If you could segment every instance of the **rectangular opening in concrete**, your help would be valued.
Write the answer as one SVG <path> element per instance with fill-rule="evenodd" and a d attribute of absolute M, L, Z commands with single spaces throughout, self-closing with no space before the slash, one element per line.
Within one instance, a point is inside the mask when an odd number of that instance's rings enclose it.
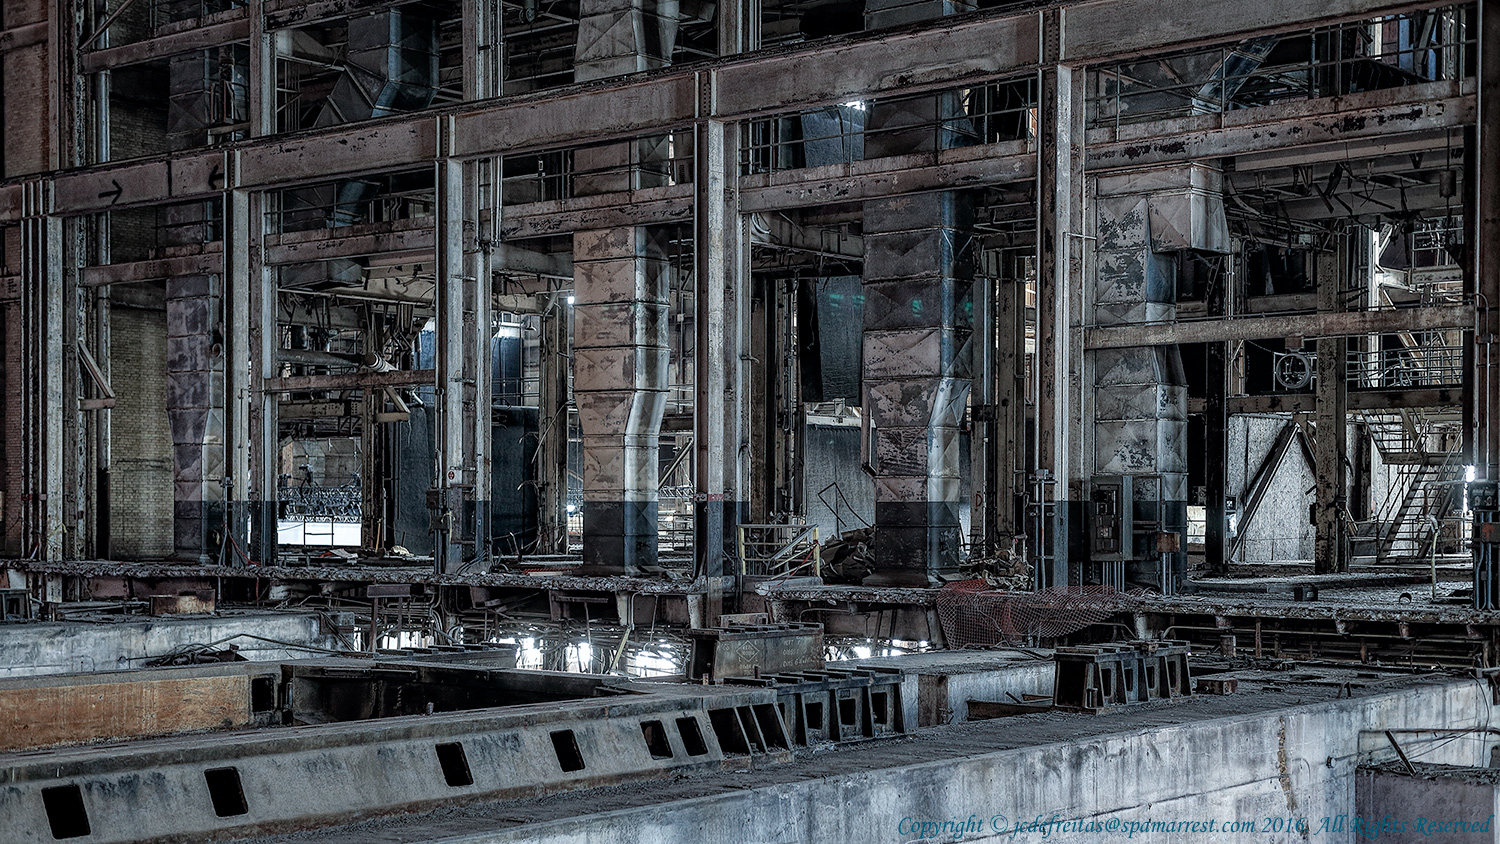
<path fill-rule="evenodd" d="M 75 784 L 62 786 L 44 788 L 42 792 L 43 801 L 53 838 L 61 840 L 91 835 L 91 829 L 79 786 Z"/>
<path fill-rule="evenodd" d="M 745 737 L 749 752 L 766 752 L 767 744 L 761 732 L 755 715 L 750 706 L 740 706 L 735 709 L 735 716 Z"/>
<path fill-rule="evenodd" d="M 577 744 L 575 735 L 572 730 L 553 731 L 550 735 L 556 756 L 562 771 L 567 772 L 579 771 L 585 769 L 585 764 Z"/>
<path fill-rule="evenodd" d="M 705 756 L 708 752 L 698 721 L 695 717 L 688 716 L 677 719 L 676 723 L 685 749 L 689 756 Z"/>
<path fill-rule="evenodd" d="M 872 692 L 871 697 L 871 717 L 875 723 L 883 725 L 887 724 L 889 719 L 888 696 L 886 692 Z"/>
<path fill-rule="evenodd" d="M 662 722 L 653 720 L 642 722 L 641 726 L 648 750 L 653 759 L 670 759 L 674 755 L 668 738 Z"/>
<path fill-rule="evenodd" d="M 852 698 L 842 698 L 838 700 L 839 718 L 839 723 L 843 726 L 855 726 L 858 721 L 858 715 L 857 702 Z"/>
<path fill-rule="evenodd" d="M 722 751 L 727 754 L 749 754 L 750 747 L 737 713 L 733 708 L 709 710 L 711 725 Z"/>
<path fill-rule="evenodd" d="M 814 702 L 810 701 L 805 704 L 804 711 L 805 724 L 808 730 L 822 730 L 824 727 L 824 704 L 820 701 Z"/>
<path fill-rule="evenodd" d="M 447 785 L 454 787 L 468 786 L 473 784 L 473 777 L 466 757 L 466 753 L 461 743 L 457 742 L 436 744 L 435 748 Z"/>
<path fill-rule="evenodd" d="M 296 722 L 305 724 L 364 720 L 556 702 L 622 694 L 599 678 L 563 675 L 550 672 L 507 671 L 463 666 L 385 663 L 372 665 L 298 666 L 293 677 L 290 705 Z"/>
<path fill-rule="evenodd" d="M 215 813 L 218 817 L 229 817 L 247 814 L 248 810 L 238 770 L 232 766 L 207 770 L 204 773 Z"/>
<path fill-rule="evenodd" d="M 252 678 L 250 690 L 251 694 L 251 710 L 256 713 L 272 711 L 276 706 L 276 678 L 271 676 Z"/>
<path fill-rule="evenodd" d="M 773 704 L 758 704 L 753 706 L 753 712 L 760 732 L 768 749 L 772 747 L 783 749 L 788 749 L 790 745 L 777 707 Z"/>

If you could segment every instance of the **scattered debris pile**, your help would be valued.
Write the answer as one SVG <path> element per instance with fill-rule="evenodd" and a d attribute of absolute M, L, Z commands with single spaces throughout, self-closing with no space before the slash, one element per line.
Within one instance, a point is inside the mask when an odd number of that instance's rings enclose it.
<path fill-rule="evenodd" d="M 1104 620 L 1113 614 L 1107 600 L 1120 593 L 1108 586 L 1084 586 L 1062 587 L 1036 592 L 995 590 L 987 580 L 976 579 L 947 584 L 936 595 L 936 607 L 943 633 L 950 648 L 983 647 L 997 645 L 1024 645 L 1062 637 Z"/>

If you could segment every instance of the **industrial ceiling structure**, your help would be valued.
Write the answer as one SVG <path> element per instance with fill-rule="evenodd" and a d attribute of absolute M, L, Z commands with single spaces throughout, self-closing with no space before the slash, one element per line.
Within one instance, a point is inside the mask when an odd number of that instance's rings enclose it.
<path fill-rule="evenodd" d="M 1428 789 L 1491 795 L 1500 641 L 1500 3 L 1176 0 L 5 0 L 0 28 L 0 840 L 514 841 L 962 840 L 1044 834 L 1024 821 L 1151 823 L 1170 804 L 1183 824 L 1285 820 L 1287 828 L 1141 828 L 1143 841 L 1298 840 L 1332 818 L 1432 806 Z M 1167 774 L 1129 734 L 1182 745 L 1193 760 Z M 973 783 L 1010 781 L 1004 801 Z"/>

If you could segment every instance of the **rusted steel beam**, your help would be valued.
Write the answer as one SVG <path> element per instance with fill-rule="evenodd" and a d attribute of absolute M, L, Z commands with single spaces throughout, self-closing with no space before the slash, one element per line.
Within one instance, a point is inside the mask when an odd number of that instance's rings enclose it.
<path fill-rule="evenodd" d="M 212 16 L 204 25 L 128 44 L 89 51 L 82 54 L 80 61 L 82 71 L 88 74 L 144 62 L 177 54 L 210 48 L 248 40 L 250 35 L 250 19 L 244 8 Z"/>
<path fill-rule="evenodd" d="M 276 392 L 356 389 L 395 386 L 412 386 L 431 385 L 435 383 L 436 374 L 434 369 L 417 369 L 386 372 L 370 372 L 329 375 L 282 376 L 264 379 L 265 392 Z"/>
<path fill-rule="evenodd" d="M 224 268 L 224 257 L 221 251 L 214 250 L 195 255 L 86 267 L 83 272 L 82 286 L 95 287 L 113 284 L 165 279 L 176 276 L 209 274 L 222 272 Z"/>
<path fill-rule="evenodd" d="M 1242 316 L 1229 318 L 1088 328 L 1085 332 L 1085 347 L 1090 349 L 1129 348 L 1146 345 L 1239 341 L 1293 336 L 1311 339 L 1404 331 L 1433 331 L 1473 327 L 1474 309 L 1467 305 L 1442 305 L 1437 306 L 1281 316 Z"/>
<path fill-rule="evenodd" d="M 1017 141 L 946 150 L 933 154 L 903 155 L 741 177 L 741 210 L 746 212 L 789 209 L 880 198 L 907 194 L 1027 181 L 1036 178 L 1036 154 L 1025 141 Z"/>
<path fill-rule="evenodd" d="M 693 219 L 694 202 L 692 185 L 608 193 L 510 206 L 503 209 L 500 230 L 504 239 L 515 240 L 588 230 L 607 228 L 689 222 Z"/>
<path fill-rule="evenodd" d="M 308 133 L 292 139 L 258 139 L 234 145 L 238 187 L 262 188 L 355 173 L 420 166 L 440 155 L 472 158 L 623 137 L 688 125 L 699 117 L 700 90 L 718 77 L 713 116 L 731 120 L 901 91 L 913 93 L 974 84 L 1033 71 L 1039 59 L 1040 13 L 1028 11 L 974 16 L 909 32 L 877 33 L 822 40 L 805 48 L 781 53 L 745 54 L 670 72 L 623 78 Z M 1057 60 L 1073 65 L 1085 65 L 1191 43 L 1224 41 L 1412 8 L 1415 4 L 1361 0 L 1340 0 L 1331 4 L 1271 0 L 1285 16 L 1265 17 L 1259 5 L 1248 11 L 1205 6 L 1192 0 L 1095 0 L 1067 5 Z M 1228 154 L 1225 149 L 1317 141 L 1390 132 L 1393 120 L 1409 130 L 1463 120 L 1446 101 L 1423 96 L 1420 115 L 1406 120 L 1398 106 L 1385 116 L 1388 125 L 1319 124 L 1300 137 L 1290 132 L 1272 137 L 1254 127 L 1229 125 L 1239 116 L 1218 117 L 1220 128 L 1194 130 L 1179 141 L 1200 158 Z M 57 177 L 59 195 L 73 195 L 55 213 L 84 213 L 119 206 L 207 196 L 223 187 L 223 168 L 216 179 L 161 179 L 153 194 L 136 189 L 123 176 L 134 168 L 165 166 L 159 162 L 114 166 Z M 249 38 L 250 22 L 235 11 L 210 26 L 88 54 L 84 69 L 152 58 Z M 1184 153 L 1149 144 L 1129 156 L 1143 141 L 1117 141 L 1098 151 L 1120 164 L 1182 159 Z M 449 141 L 438 149 L 438 124 L 450 125 Z M 14 219 L 4 198 L 0 195 L 0 220 Z M 325 4 L 329 13 L 340 13 L 338 4 Z"/>
<path fill-rule="evenodd" d="M 1374 410 L 1406 408 L 1460 407 L 1462 400 L 1460 387 L 1388 390 L 1351 390 L 1348 395 L 1348 410 Z M 1263 413 L 1312 413 L 1316 407 L 1316 397 L 1312 393 L 1230 396 L 1226 401 L 1228 414 Z"/>
<path fill-rule="evenodd" d="M 0 54 L 46 42 L 49 27 L 45 22 L 17 26 L 0 31 Z"/>
<path fill-rule="evenodd" d="M 1092 131 L 1087 166 L 1093 170 L 1204 159 L 1263 152 L 1341 141 L 1379 141 L 1409 133 L 1422 133 L 1471 124 L 1477 116 L 1475 95 L 1462 93 L 1459 83 L 1443 82 L 1274 106 Z"/>
<path fill-rule="evenodd" d="M 239 578 L 276 582 L 347 583 L 402 583 L 444 586 L 482 586 L 523 589 L 670 595 L 697 595 L 733 587 L 733 577 L 678 582 L 651 577 L 552 575 L 531 575 L 520 573 L 495 573 L 435 574 L 430 566 L 398 568 L 357 566 L 254 566 L 246 568 L 97 561 L 48 562 L 29 560 L 0 560 L 0 569 L 82 577 L 133 578 L 143 580 L 188 577 Z"/>

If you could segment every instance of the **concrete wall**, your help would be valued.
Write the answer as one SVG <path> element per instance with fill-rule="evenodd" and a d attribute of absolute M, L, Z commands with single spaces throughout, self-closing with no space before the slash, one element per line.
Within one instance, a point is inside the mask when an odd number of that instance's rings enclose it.
<path fill-rule="evenodd" d="M 1364 732 L 1394 726 L 1475 725 L 1493 718 L 1487 689 L 1471 681 L 1455 681 L 1383 694 L 1189 723 L 1157 723 L 1110 735 L 1083 736 L 1064 742 L 949 759 L 956 750 L 933 747 L 934 761 L 903 767 L 828 776 L 721 793 L 672 803 L 669 812 L 655 805 L 522 825 L 502 830 L 429 839 L 447 844 L 495 844 L 525 841 L 540 844 L 660 844 L 717 841 L 756 843 L 916 841 L 920 837 L 897 832 L 903 818 L 989 820 L 998 814 L 1010 821 L 1057 814 L 1060 818 L 1141 821 L 1166 818 L 1256 820 L 1289 816 L 1321 819 L 1354 812 L 1356 767 L 1374 755 L 1383 761 L 1390 752 L 1382 737 Z M 1149 831 L 1135 834 L 1130 841 L 1157 844 L 1210 840 L 1284 842 L 1311 840 L 1297 833 L 1213 836 Z M 1427 758 L 1474 764 L 1472 744 L 1450 741 Z M 985 830 L 961 837 L 964 842 L 1041 841 L 1040 834 L 1012 838 Z M 1125 840 L 1124 835 L 1079 835 L 1044 840 Z M 1323 835 L 1315 840 L 1354 844 L 1354 836 Z"/>
<path fill-rule="evenodd" d="M 2 632 L 5 644 L 0 650 L 0 678 L 80 672 L 121 670 L 142 666 L 145 662 L 190 644 L 207 644 L 239 634 L 250 634 L 278 642 L 327 649 L 337 647 L 331 635 L 323 631 L 321 618 L 315 614 L 261 613 L 186 619 L 154 618 L 106 623 L 67 622 L 6 625 Z M 249 660 L 302 659 L 321 654 L 256 639 L 241 638 L 217 647 L 235 644 Z"/>
<path fill-rule="evenodd" d="M 1500 841 L 1500 831 L 1495 822 L 1498 792 L 1493 770 L 1478 772 L 1453 771 L 1449 774 L 1424 765 L 1415 776 L 1389 769 L 1361 769 L 1357 775 L 1355 815 L 1360 818 L 1364 837 L 1394 844 L 1440 841 L 1450 844 L 1489 844 Z M 1483 824 L 1486 828 L 1474 831 L 1458 826 L 1448 826 L 1452 822 Z"/>

